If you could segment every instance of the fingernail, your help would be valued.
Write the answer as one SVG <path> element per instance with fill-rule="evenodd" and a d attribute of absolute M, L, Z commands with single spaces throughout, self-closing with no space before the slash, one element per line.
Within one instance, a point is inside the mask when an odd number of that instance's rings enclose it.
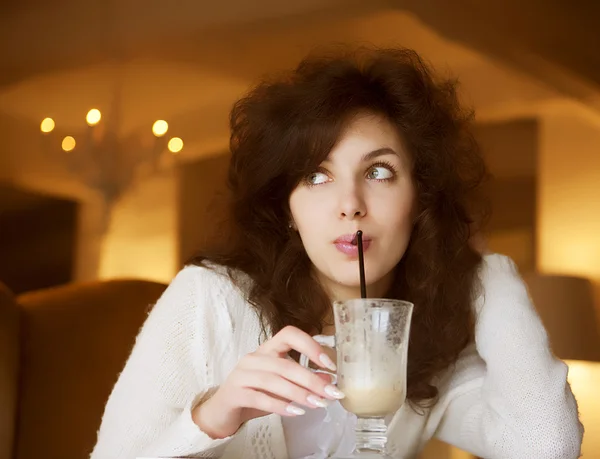
<path fill-rule="evenodd" d="M 313 405 L 322 408 L 326 408 L 328 405 L 327 401 L 321 398 L 314 395 L 309 395 L 307 398 L 308 402 Z"/>
<path fill-rule="evenodd" d="M 306 411 L 298 407 L 292 405 L 288 405 L 286 408 L 286 411 L 291 414 L 299 416 L 300 415 L 304 415 Z"/>
<path fill-rule="evenodd" d="M 332 385 L 327 385 L 324 390 L 328 395 L 337 399 L 343 399 L 346 395 L 338 389 L 336 387 Z"/>
<path fill-rule="evenodd" d="M 321 363 L 330 370 L 332 371 L 336 371 L 337 370 L 337 366 L 335 364 L 327 354 L 323 353 L 319 356 L 319 358 Z"/>

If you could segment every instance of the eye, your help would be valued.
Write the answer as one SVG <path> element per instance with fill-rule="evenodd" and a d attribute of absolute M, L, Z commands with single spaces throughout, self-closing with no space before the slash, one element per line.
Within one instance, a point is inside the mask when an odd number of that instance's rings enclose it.
<path fill-rule="evenodd" d="M 306 181 L 308 185 L 318 185 L 326 182 L 330 179 L 329 178 L 324 172 L 313 172 L 306 177 Z"/>
<path fill-rule="evenodd" d="M 375 165 L 371 167 L 367 175 L 368 179 L 379 180 L 386 180 L 390 179 L 394 177 L 394 172 L 390 166 L 384 165 Z"/>

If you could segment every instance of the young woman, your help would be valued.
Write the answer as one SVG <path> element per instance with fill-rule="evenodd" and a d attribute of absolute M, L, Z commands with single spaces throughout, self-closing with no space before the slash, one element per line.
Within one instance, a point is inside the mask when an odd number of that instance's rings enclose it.
<path fill-rule="evenodd" d="M 481 222 L 479 188 L 487 173 L 470 130 L 471 116 L 459 107 L 453 82 L 437 80 L 413 51 L 402 49 L 362 50 L 337 55 L 307 58 L 291 73 L 260 84 L 234 106 L 231 115 L 231 160 L 228 183 L 231 194 L 230 236 L 225 243 L 197 258 L 179 273 L 150 313 L 107 404 L 93 459 L 132 459 L 136 457 L 314 458 L 345 452 L 353 443 L 352 418 L 337 401 L 345 396 L 327 380 L 297 364 L 298 353 L 306 354 L 316 366 L 332 369 L 336 366 L 310 335 L 334 333 L 331 301 L 359 297 L 359 271 L 351 237 L 360 229 L 364 234 L 366 280 L 369 296 L 403 299 L 414 303 L 408 362 L 407 402 L 388 422 L 388 450 L 393 457 L 413 459 L 433 436 L 482 457 L 503 459 L 567 459 L 579 457 L 582 432 L 575 400 L 567 382 L 567 366 L 552 355 L 545 332 L 512 260 L 498 254 L 482 254 L 472 246 L 473 231 Z"/>

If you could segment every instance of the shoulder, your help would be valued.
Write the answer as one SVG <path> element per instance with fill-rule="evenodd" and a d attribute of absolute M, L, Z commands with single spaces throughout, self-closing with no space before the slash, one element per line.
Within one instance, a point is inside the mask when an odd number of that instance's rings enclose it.
<path fill-rule="evenodd" d="M 249 281 L 243 274 L 236 272 L 231 272 L 225 266 L 207 263 L 202 265 L 186 265 L 176 274 L 152 310 L 155 315 L 162 310 L 162 314 L 186 316 L 186 320 L 192 318 L 210 322 L 217 316 L 230 315 L 237 315 L 248 307 L 245 290 Z"/>
<path fill-rule="evenodd" d="M 252 285 L 252 279 L 245 273 L 212 263 L 205 263 L 201 265 L 186 265 L 175 278 L 174 283 L 181 278 L 188 284 L 187 295 L 191 298 L 193 319 L 196 324 L 194 334 L 201 338 L 202 343 L 210 348 L 217 349 L 223 343 L 229 342 L 234 352 L 243 349 L 245 353 L 252 351 L 258 342 L 261 335 L 261 323 L 258 311 L 248 300 L 248 292 Z"/>
<path fill-rule="evenodd" d="M 478 270 L 478 285 L 475 286 L 474 293 L 474 297 L 477 303 L 483 304 L 486 297 L 492 296 L 497 297 L 510 296 L 517 293 L 521 295 L 526 291 L 526 287 L 515 262 L 508 256 L 496 253 L 484 254 Z"/>
<path fill-rule="evenodd" d="M 501 333 L 512 333 L 514 323 L 525 319 L 531 307 L 528 297 L 527 290 L 515 262 L 508 256 L 497 253 L 484 254 L 479 265 L 473 297 L 473 307 L 476 319 L 475 328 L 475 342 L 470 343 L 461 353 L 454 365 L 450 367 L 449 371 L 442 374 L 438 387 L 442 398 L 454 397 L 457 393 L 462 393 L 480 385 L 482 380 L 486 373 L 486 366 L 480 355 L 482 344 L 485 348 L 492 338 Z"/>
<path fill-rule="evenodd" d="M 480 348 L 485 340 L 489 337 L 497 337 L 501 335 L 506 335 L 505 339 L 515 341 L 518 335 L 530 341 L 535 339 L 535 342 L 546 342 L 546 333 L 536 309 L 531 300 L 527 286 L 520 274 L 517 266 L 510 257 L 497 254 L 485 255 L 480 271 L 480 287 L 474 303 L 476 318 L 476 338 L 479 342 Z"/>
<path fill-rule="evenodd" d="M 481 264 L 480 265 L 480 275 L 487 275 L 495 273 L 501 273 L 510 274 L 518 276 L 518 269 L 514 261 L 508 256 L 497 253 L 490 253 L 483 255 Z"/>
<path fill-rule="evenodd" d="M 181 291 L 190 299 L 197 319 L 201 320 L 202 324 L 209 324 L 215 320 L 222 324 L 227 323 L 227 328 L 236 328 L 235 324 L 244 323 L 248 320 L 252 321 L 256 313 L 255 308 L 251 306 L 248 300 L 249 292 L 252 285 L 252 280 L 247 274 L 215 263 L 206 262 L 201 265 L 186 265 L 174 278 L 172 285 L 182 284 Z"/>
<path fill-rule="evenodd" d="M 222 265 L 206 262 L 201 265 L 186 265 L 179 271 L 172 281 L 170 286 L 179 290 L 185 290 L 189 292 L 195 292 L 203 296 L 240 295 L 245 296 L 247 290 L 251 283 L 249 277 L 240 271 L 232 270 Z"/>

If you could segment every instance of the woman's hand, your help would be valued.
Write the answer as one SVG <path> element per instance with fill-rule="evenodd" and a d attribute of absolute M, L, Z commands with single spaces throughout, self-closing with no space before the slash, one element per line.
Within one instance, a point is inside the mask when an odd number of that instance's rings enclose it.
<path fill-rule="evenodd" d="M 345 397 L 336 387 L 330 384 L 322 377 L 288 358 L 288 352 L 294 350 L 305 355 L 313 362 L 320 367 L 335 371 L 336 367 L 320 346 L 311 336 L 297 328 L 288 326 L 262 345 L 258 350 L 243 357 L 214 395 L 194 409 L 192 414 L 194 421 L 202 431 L 213 438 L 224 438 L 234 434 L 245 421 L 273 413 L 283 416 L 295 416 L 304 414 L 304 410 L 290 403 L 312 408 L 327 406 L 327 399 L 332 400 Z"/>

